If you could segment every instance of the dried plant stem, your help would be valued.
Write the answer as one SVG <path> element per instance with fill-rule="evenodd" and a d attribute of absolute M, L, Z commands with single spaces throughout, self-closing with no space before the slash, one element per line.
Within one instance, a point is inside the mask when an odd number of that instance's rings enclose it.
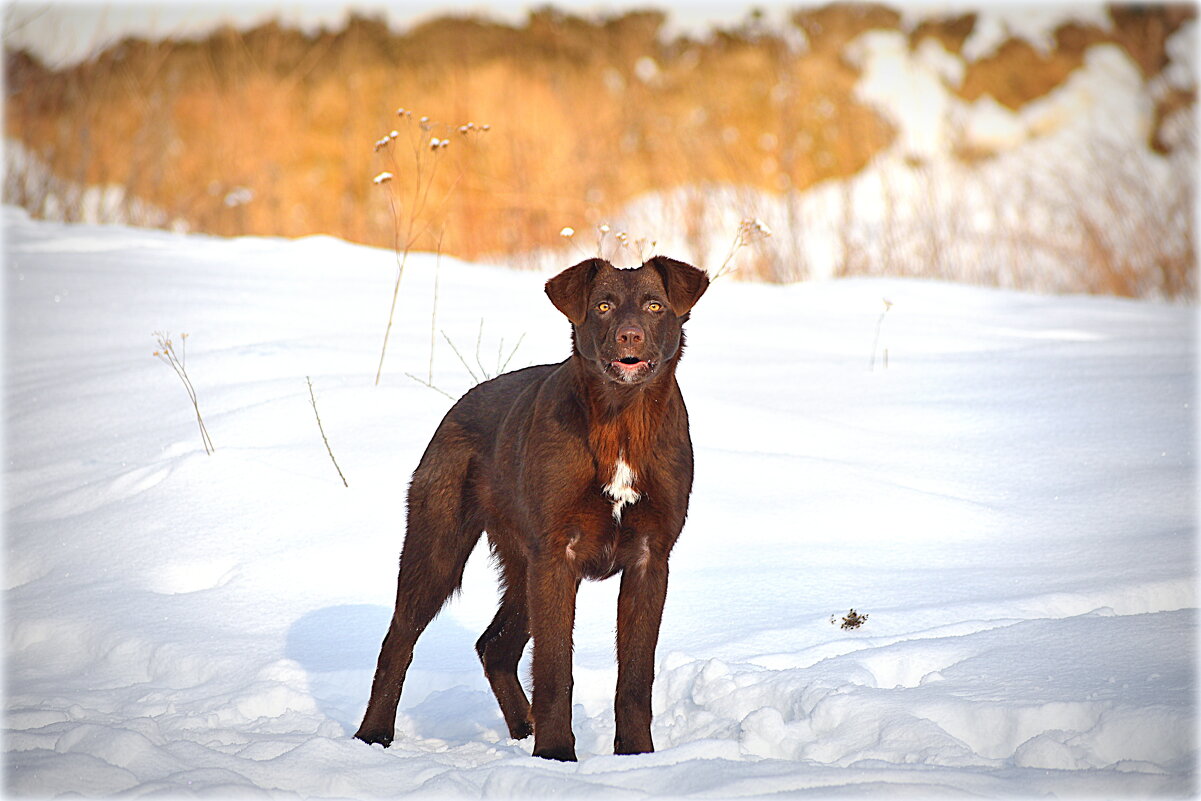
<path fill-rule="evenodd" d="M 428 381 L 422 379 L 410 373 L 406 372 L 405 375 L 414 381 L 443 395 L 453 401 L 456 400 L 454 396 L 446 392 Z"/>
<path fill-rule="evenodd" d="M 755 242 L 771 236 L 771 231 L 760 220 L 748 217 L 741 221 L 730 250 L 725 259 L 717 270 L 712 273 L 711 280 L 715 280 L 726 274 L 733 272 L 735 268 L 732 264 L 734 258 L 740 249 Z"/>
<path fill-rule="evenodd" d="M 519 337 L 517 342 L 514 346 L 508 357 L 501 364 L 499 361 L 501 350 L 503 346 L 503 338 L 498 346 L 498 368 L 497 373 L 498 375 L 505 372 L 510 362 L 524 339 L 525 333 L 524 331 Z"/>
<path fill-rule="evenodd" d="M 439 285 L 442 248 L 442 242 L 444 230 L 439 230 L 437 253 L 435 265 L 433 299 L 431 311 L 430 338 L 430 349 L 428 369 L 426 384 L 432 387 L 432 377 L 436 337 L 436 319 L 439 296 Z"/>
<path fill-rule="evenodd" d="M 431 206 L 431 194 L 438 172 L 442 153 L 449 144 L 449 139 L 427 138 L 434 125 L 426 118 L 421 118 L 416 128 L 411 125 L 411 113 L 402 109 L 397 113 L 410 124 L 408 137 L 412 155 L 412 169 L 406 171 L 413 176 L 412 192 L 407 209 L 397 205 L 397 191 L 389 188 L 388 193 L 393 225 L 393 248 L 396 255 L 397 271 L 386 329 L 381 347 L 381 352 L 374 384 L 379 385 L 407 258 L 414 245 L 433 228 L 435 218 L 445 208 L 462 178 L 462 173 L 456 176 L 442 198 Z M 399 132 L 394 131 L 376 143 L 376 150 L 387 149 L 395 174 L 403 174 L 394 145 Z M 375 183 L 382 185 L 390 183 L 394 176 L 392 172 L 384 172 L 376 176 Z M 439 229 L 437 254 L 441 254 L 443 229 Z M 459 131 L 466 132 L 469 126 L 463 126 Z M 402 238 L 402 215 L 404 219 L 404 232 Z M 432 346 L 430 371 L 432 380 Z"/>
<path fill-rule="evenodd" d="M 312 382 L 310 377 L 306 376 L 311 402 L 313 407 L 320 433 L 328 453 L 345 487 L 349 486 L 347 481 L 339 466 L 333 453 L 324 430 L 317 406 Z"/>
<path fill-rule="evenodd" d="M 487 370 L 482 363 L 481 356 L 482 335 L 484 324 L 483 318 L 481 318 L 479 328 L 477 334 L 477 338 L 475 350 L 475 361 L 480 370 L 481 375 L 486 379 L 490 377 Z"/>
<path fill-rule="evenodd" d="M 719 267 L 713 274 L 711 280 L 715 280 L 730 272 L 729 266 L 737 252 L 744 244 L 739 233 L 735 238 L 730 250 L 725 259 Z"/>
<path fill-rule="evenodd" d="M 374 384 L 378 386 L 385 358 L 400 287 L 409 250 L 407 246 L 402 250 L 400 246 L 400 236 L 399 225 L 397 222 L 394 237 L 394 249 L 396 256 L 397 272 L 388 320 L 381 348 L 381 353 Z M 395 200 L 390 192 L 389 199 L 394 221 L 398 218 Z"/>
<path fill-rule="evenodd" d="M 603 258 L 604 243 L 611 229 L 607 223 L 603 223 L 597 226 L 597 237 L 596 256 L 599 258 Z"/>
<path fill-rule="evenodd" d="M 471 376 L 474 382 L 477 384 L 481 382 L 481 380 L 472 369 L 469 363 L 464 358 L 447 334 L 442 330 L 442 336 L 448 343 L 458 359 Z"/>
<path fill-rule="evenodd" d="M 481 356 L 482 336 L 484 322 L 482 318 L 478 329 L 475 356 L 476 365 L 479 370 L 479 374 L 475 371 L 445 332 L 441 332 L 443 337 L 476 384 L 489 380 L 504 373 L 524 339 L 525 333 L 523 332 L 507 357 L 503 358 L 503 338 L 498 345 L 496 364 L 493 372 L 483 365 Z"/>
<path fill-rule="evenodd" d="M 215 450 L 199 409 L 196 391 L 186 371 L 186 333 L 181 335 L 181 350 L 177 356 L 173 342 L 169 334 L 157 332 L 154 335 L 161 349 L 153 355 L 172 368 L 183 384 L 190 400 L 193 405 L 206 454 L 212 454 Z"/>
<path fill-rule="evenodd" d="M 869 363 L 869 371 L 874 371 L 876 357 L 882 325 L 886 315 L 891 308 L 893 303 L 887 299 L 883 299 L 884 308 L 877 320 L 872 350 L 871 359 Z M 886 370 L 888 366 L 887 357 L 887 349 L 884 350 L 884 367 Z"/>

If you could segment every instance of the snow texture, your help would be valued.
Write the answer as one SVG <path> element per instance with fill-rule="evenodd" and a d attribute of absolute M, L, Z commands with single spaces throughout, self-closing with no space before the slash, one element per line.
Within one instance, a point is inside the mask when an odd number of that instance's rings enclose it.
<path fill-rule="evenodd" d="M 390 613 L 408 477 L 450 400 L 404 375 L 407 370 L 456 396 L 472 381 L 441 339 L 428 374 L 435 258 L 410 257 L 383 383 L 371 386 L 395 270 L 393 254 L 328 239 L 225 239 L 116 227 L 38 222 L 5 208 L 6 637 L 5 792 L 15 796 L 199 795 L 223 797 L 572 797 L 949 796 L 1185 797 L 1196 791 L 1194 309 L 1146 301 L 1042 296 L 932 282 L 860 279 L 778 287 L 718 280 L 695 309 L 679 377 L 690 407 L 698 470 L 689 520 L 674 554 L 654 691 L 654 755 L 612 756 L 616 581 L 583 585 L 576 628 L 575 726 L 581 762 L 561 765 L 530 758 L 531 741 L 511 742 L 471 646 L 495 609 L 496 586 L 483 548 L 468 563 L 464 588 L 420 641 L 401 703 L 396 741 L 388 751 L 352 740 Z M 546 276 L 442 260 L 437 321 L 465 357 L 491 373 L 523 334 L 512 368 L 564 358 L 569 327 L 540 291 Z M 187 366 L 216 452 L 205 456 L 190 403 L 177 377 L 152 356 L 154 331 L 187 332 Z M 350 484 L 343 488 L 321 441 L 304 377 L 311 375 L 324 429 Z M 830 624 L 852 607 L 870 618 L 857 630 Z"/>

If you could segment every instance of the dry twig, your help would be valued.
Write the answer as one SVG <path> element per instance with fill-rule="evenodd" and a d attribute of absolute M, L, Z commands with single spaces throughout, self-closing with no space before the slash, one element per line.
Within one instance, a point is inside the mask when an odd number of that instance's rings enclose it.
<path fill-rule="evenodd" d="M 323 425 L 317 407 L 313 386 L 310 377 L 306 376 L 311 402 L 314 410 L 319 430 L 328 453 L 344 485 L 348 487 L 348 483 L 335 458 L 324 430 Z"/>
<path fill-rule="evenodd" d="M 179 354 L 176 353 L 173 341 L 168 333 L 157 332 L 153 335 L 161 348 L 152 354 L 161 361 L 171 367 L 183 383 L 195 410 L 197 420 L 206 454 L 212 454 L 215 450 L 200 412 L 196 392 L 186 370 L 186 341 L 188 334 L 181 334 L 181 344 Z"/>

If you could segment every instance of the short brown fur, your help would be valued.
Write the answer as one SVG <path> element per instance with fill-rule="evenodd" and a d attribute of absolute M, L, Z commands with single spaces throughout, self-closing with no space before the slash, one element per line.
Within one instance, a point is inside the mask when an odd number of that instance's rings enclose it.
<path fill-rule="evenodd" d="M 499 376 L 472 389 L 447 413 L 422 457 L 409 488 L 407 533 L 401 556 L 395 611 L 382 647 L 366 714 L 355 737 L 386 746 L 393 740 L 396 709 L 416 640 L 461 582 L 465 563 L 484 529 L 501 571 L 502 600 L 495 617 L 475 646 L 512 738 L 535 736 L 534 755 L 553 759 L 576 760 L 571 724 L 572 646 L 576 592 L 582 578 L 603 579 L 621 572 L 617 624 L 616 754 L 653 752 L 650 730 L 654 656 L 667 586 L 668 556 L 684 524 L 694 472 L 687 413 L 674 373 L 683 347 L 682 325 L 709 283 L 703 271 L 671 259 L 657 256 L 635 270 L 619 270 L 598 258 L 579 263 L 546 282 L 546 294 L 572 322 L 572 355 L 561 364 L 536 366 Z M 517 662 L 533 637 L 532 705 L 517 678 Z"/>

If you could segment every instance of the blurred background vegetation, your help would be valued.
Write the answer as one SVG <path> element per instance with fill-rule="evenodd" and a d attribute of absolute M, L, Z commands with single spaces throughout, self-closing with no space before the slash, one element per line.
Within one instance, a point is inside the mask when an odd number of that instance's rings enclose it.
<path fill-rule="evenodd" d="M 198 40 L 121 41 L 85 62 L 54 69 L 27 52 L 6 47 L 6 202 L 23 206 L 35 216 L 120 221 L 223 235 L 331 235 L 384 248 L 395 245 L 398 213 L 383 194 L 424 180 L 429 199 L 416 246 L 462 257 L 523 264 L 536 252 L 569 253 L 559 232 L 568 225 L 582 232 L 619 217 L 638 198 L 696 187 L 737 187 L 742 197 L 792 199 L 821 186 L 847 186 L 896 148 L 898 123 L 861 97 L 862 66 L 847 54 L 854 41 L 873 30 L 900 34 L 911 52 L 935 43 L 940 53 L 959 54 L 978 21 L 973 12 L 905 24 L 900 12 L 882 5 L 837 4 L 793 11 L 782 27 L 751 11 L 740 25 L 699 38 L 666 34 L 667 14 L 652 10 L 599 18 L 542 8 L 517 25 L 466 17 L 441 17 L 398 32 L 374 16 L 352 15 L 342 29 L 306 33 L 271 22 L 245 31 L 226 27 Z M 1047 288 L 1190 298 L 1195 292 L 1195 87 L 1163 82 L 1172 37 L 1197 17 L 1194 5 L 1107 6 L 1111 26 L 1068 21 L 1055 29 L 1049 49 L 1014 36 L 983 57 L 962 60 L 963 72 L 945 88 L 966 104 L 987 98 L 1014 113 L 1061 88 L 1097 45 L 1120 48 L 1146 83 L 1149 121 L 1141 147 L 1154 158 L 1179 158 L 1173 185 L 1118 186 L 1111 206 L 1122 216 L 1121 196 L 1157 199 L 1166 205 L 1148 211 L 1162 226 L 1136 225 L 1129 242 L 1112 243 L 1114 225 L 1072 219 L 1073 235 L 1058 245 L 1061 257 L 1087 262 L 1072 281 L 1052 282 Z M 986 274 L 959 274 L 926 251 L 901 257 L 853 246 L 848 232 L 824 274 L 910 274 L 1040 287 L 1040 283 Z M 773 247 L 748 256 L 740 276 L 788 282 L 820 273 L 796 244 L 806 222 L 791 211 L 773 222 Z M 705 238 L 729 242 L 740 218 L 757 213 L 733 200 L 723 216 L 704 208 L 714 194 L 676 194 L 682 209 L 670 225 L 691 230 L 642 232 L 663 242 L 675 234 L 705 260 Z M 1000 154 L 966 140 L 949 155 L 960 169 L 983 169 Z M 419 151 L 425 135 L 449 138 L 436 174 Z M 385 169 L 396 174 L 396 189 L 384 190 L 371 179 Z M 457 127 L 470 123 L 490 126 L 487 135 L 460 136 Z M 1167 135 L 1165 125 L 1184 114 L 1186 133 Z M 935 218 L 953 214 L 953 203 L 928 209 Z M 1000 181 L 989 190 L 1008 197 L 1018 190 Z M 372 147 L 395 128 L 395 147 Z M 906 168 L 922 171 L 921 159 L 910 158 Z M 418 131 L 420 115 L 435 121 Z M 834 232 L 848 220 L 830 219 Z"/>

